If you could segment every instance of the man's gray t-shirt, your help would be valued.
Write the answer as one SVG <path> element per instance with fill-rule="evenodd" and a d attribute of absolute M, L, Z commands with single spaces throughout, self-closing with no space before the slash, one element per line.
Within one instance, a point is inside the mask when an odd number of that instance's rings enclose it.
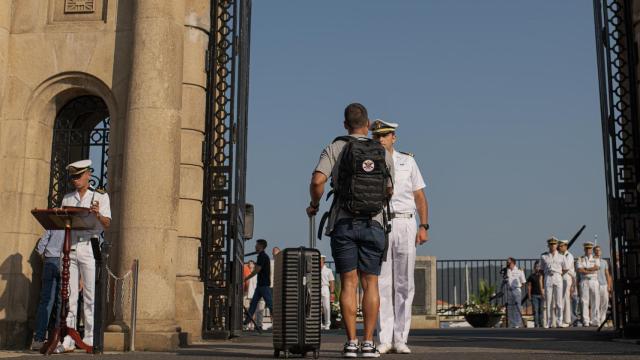
<path fill-rule="evenodd" d="M 337 183 L 337 177 L 338 173 L 340 156 L 346 143 L 345 141 L 337 141 L 328 145 L 322 152 L 318 163 L 314 171 L 323 173 L 328 178 L 332 179 L 333 183 Z M 352 216 L 349 212 L 343 209 L 340 204 L 336 204 L 328 219 L 327 229 L 326 234 L 329 235 L 332 231 L 335 223 L 339 220 L 345 218 L 351 218 Z M 385 152 L 385 160 L 393 180 L 394 174 L 393 157 L 389 152 Z M 384 221 L 382 211 L 372 218 L 382 226 Z M 358 138 L 366 138 L 366 135 L 349 135 Z M 392 180 L 390 180 L 389 187 L 393 186 Z"/>

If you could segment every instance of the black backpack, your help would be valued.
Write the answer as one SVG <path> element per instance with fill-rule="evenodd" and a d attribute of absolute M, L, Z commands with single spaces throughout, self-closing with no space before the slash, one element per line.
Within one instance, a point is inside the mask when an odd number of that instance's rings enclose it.
<path fill-rule="evenodd" d="M 385 148 L 378 142 L 365 137 L 340 136 L 333 141 L 345 141 L 346 144 L 341 153 L 336 183 L 332 183 L 335 199 L 341 207 L 351 213 L 355 217 L 372 217 L 381 212 L 388 203 L 389 198 L 387 189 L 391 176 L 385 160 Z"/>

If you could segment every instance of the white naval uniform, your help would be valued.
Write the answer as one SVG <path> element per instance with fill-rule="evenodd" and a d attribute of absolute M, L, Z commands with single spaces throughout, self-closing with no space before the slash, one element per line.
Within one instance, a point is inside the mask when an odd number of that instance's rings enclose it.
<path fill-rule="evenodd" d="M 414 272 L 416 252 L 416 246 L 415 242 L 417 230 L 416 215 L 416 206 L 413 192 L 424 188 L 425 184 L 416 162 L 412 156 L 394 150 L 392 157 L 395 171 L 394 190 L 390 205 L 393 213 L 398 214 L 392 221 L 387 258 L 383 263 L 378 281 L 380 300 L 380 315 L 378 319 L 378 335 L 380 344 L 407 344 L 411 321 L 412 303 L 415 291 L 414 282 Z"/>
<path fill-rule="evenodd" d="M 565 261 L 568 271 L 562 276 L 563 280 L 563 321 L 565 325 L 570 325 L 574 319 L 573 320 L 572 301 L 572 297 L 571 288 L 574 284 L 575 274 L 575 261 L 573 256 L 568 250 L 562 255 L 565 256 Z"/>
<path fill-rule="evenodd" d="M 599 297 L 598 322 L 601 325 L 606 319 L 607 313 L 609 305 L 609 298 L 608 283 L 605 271 L 609 269 L 609 265 L 607 261 L 603 259 L 600 259 L 600 267 L 598 271 Z"/>
<path fill-rule="evenodd" d="M 599 291 L 598 274 L 597 273 L 586 274 L 582 274 L 580 285 L 580 296 L 582 304 L 582 320 L 584 326 L 599 326 L 598 320 L 599 300 Z M 579 258 L 577 265 L 577 269 L 584 269 L 591 268 L 595 266 L 600 266 L 600 259 L 596 258 L 592 256 L 589 257 L 583 256 Z"/>
<path fill-rule="evenodd" d="M 83 308 L 85 331 L 83 342 L 91 346 L 93 345 L 93 337 L 95 290 L 95 261 L 90 240 L 93 235 L 100 236 L 104 229 L 99 221 L 96 221 L 96 227 L 91 230 L 72 231 L 71 242 L 69 291 L 69 312 L 66 320 L 68 328 L 76 328 L 77 320 L 77 311 L 79 291 L 79 277 L 82 276 L 83 286 Z M 100 215 L 111 219 L 110 199 L 107 194 L 88 189 L 82 199 L 77 191 L 66 194 L 62 201 L 62 206 L 69 206 L 90 208 L 93 201 L 98 201 Z M 65 346 L 69 347 L 74 343 L 70 336 L 65 336 Z"/>
<path fill-rule="evenodd" d="M 522 311 L 521 307 L 522 293 L 522 286 L 527 283 L 523 271 L 516 267 L 512 269 L 508 269 L 507 272 L 508 298 L 507 296 L 508 325 L 513 328 L 523 326 L 522 321 Z"/>
<path fill-rule="evenodd" d="M 553 253 L 546 252 L 541 255 L 541 264 L 544 274 L 544 281 L 546 322 L 545 327 L 554 327 L 562 324 L 563 312 L 563 299 L 562 295 L 563 285 L 562 273 L 567 267 L 565 261 L 565 257 L 557 251 Z"/>
<path fill-rule="evenodd" d="M 321 269 L 321 291 L 322 313 L 324 320 L 324 325 L 328 330 L 331 324 L 331 320 L 330 283 L 332 281 L 336 281 L 332 270 L 326 265 Z"/>

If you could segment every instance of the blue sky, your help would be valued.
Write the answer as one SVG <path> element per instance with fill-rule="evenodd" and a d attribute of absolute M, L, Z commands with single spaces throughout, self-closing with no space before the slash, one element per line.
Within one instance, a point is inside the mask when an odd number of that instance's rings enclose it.
<path fill-rule="evenodd" d="M 537 257 L 545 248 L 545 239 L 552 234 L 567 239 L 584 223 L 587 227 L 580 241 L 591 240 L 596 233 L 601 244 L 608 244 L 602 146 L 600 127 L 592 6 L 590 1 L 446 1 L 406 0 L 399 1 L 363 0 L 336 1 L 257 0 L 253 1 L 249 124 L 248 200 L 256 206 L 255 234 L 280 247 L 307 245 L 307 219 L 303 211 L 309 200 L 308 181 L 321 151 L 333 138 L 344 133 L 341 112 L 353 100 L 365 104 L 372 119 L 380 118 L 399 123 L 397 149 L 414 153 L 427 183 L 426 193 L 430 203 L 431 242 L 419 248 L 418 255 L 434 255 L 441 259 L 526 257 Z M 328 237 L 318 243 L 322 252 L 330 253 Z"/>

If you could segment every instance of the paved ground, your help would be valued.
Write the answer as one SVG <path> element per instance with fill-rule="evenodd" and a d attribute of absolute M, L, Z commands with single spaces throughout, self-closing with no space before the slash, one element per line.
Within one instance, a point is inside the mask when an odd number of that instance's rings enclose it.
<path fill-rule="evenodd" d="M 458 329 L 427 330 L 412 332 L 409 344 L 413 351 L 411 355 L 388 354 L 381 356 L 386 359 L 442 359 L 446 360 L 469 359 L 491 360 L 496 359 L 522 360 L 527 359 L 560 359 L 564 360 L 583 359 L 640 359 L 640 345 L 636 342 L 615 341 L 612 331 L 605 331 L 597 334 L 594 329 L 520 329 L 516 330 L 500 329 Z M 229 341 L 206 342 L 182 349 L 174 353 L 148 353 L 144 352 L 126 353 L 111 353 L 100 356 L 109 359 L 158 360 L 182 359 L 186 360 L 209 359 L 243 359 L 272 358 L 273 352 L 270 333 L 251 334 Z M 344 340 L 341 332 L 337 331 L 324 332 L 320 358 L 339 358 L 342 344 Z M 0 352 L 0 358 L 20 357 L 20 360 L 42 358 L 29 352 Z M 94 356 L 75 353 L 66 355 L 56 355 L 56 357 L 67 356 L 77 359 L 90 359 Z"/>

